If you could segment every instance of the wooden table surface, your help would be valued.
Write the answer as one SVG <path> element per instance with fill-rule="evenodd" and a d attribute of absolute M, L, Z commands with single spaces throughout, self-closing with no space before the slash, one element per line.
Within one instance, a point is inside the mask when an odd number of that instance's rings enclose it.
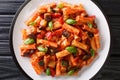
<path fill-rule="evenodd" d="M 0 80 L 28 80 L 18 69 L 15 64 L 12 58 L 12 56 L 9 47 L 9 31 L 12 20 L 13 19 L 16 12 L 22 3 L 24 3 L 24 0 L 0 0 Z M 106 15 L 108 19 L 110 27 L 111 35 L 111 42 L 110 57 L 109 61 L 105 65 L 98 75 L 93 79 L 91 80 L 120 80 L 120 0 L 94 0 L 102 9 L 103 11 Z"/>

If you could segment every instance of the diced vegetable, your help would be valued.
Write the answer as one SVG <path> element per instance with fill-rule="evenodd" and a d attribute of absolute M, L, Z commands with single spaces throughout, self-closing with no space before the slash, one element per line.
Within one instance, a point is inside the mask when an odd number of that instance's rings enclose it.
<path fill-rule="evenodd" d="M 53 28 L 53 24 L 51 20 L 48 24 L 49 29 L 52 31 Z"/>
<path fill-rule="evenodd" d="M 35 40 L 32 38 L 26 38 L 28 39 L 24 40 L 24 44 L 31 44 L 35 43 Z"/>
<path fill-rule="evenodd" d="M 87 25 L 90 27 L 88 28 L 92 28 L 93 24 L 92 26 L 92 23 L 88 22 Z"/>
<path fill-rule="evenodd" d="M 77 53 L 77 48 L 73 46 L 68 46 L 70 47 L 66 47 L 66 50 L 69 52 L 74 54 Z"/>
<path fill-rule="evenodd" d="M 69 65 L 68 61 L 63 60 L 61 63 L 63 64 L 61 65 L 67 67 Z"/>
<path fill-rule="evenodd" d="M 58 4 L 57 7 L 58 8 L 62 9 L 64 6 L 63 4 Z"/>
<path fill-rule="evenodd" d="M 28 56 L 32 54 L 33 52 L 34 54 L 34 50 L 33 49 L 27 50 L 28 49 L 24 50 L 21 52 L 21 56 Z"/>
<path fill-rule="evenodd" d="M 56 48 L 48 48 L 48 51 L 50 55 L 53 55 L 58 52 L 58 49 Z"/>
<path fill-rule="evenodd" d="M 95 51 L 92 49 L 90 49 L 91 56 L 94 57 L 95 55 Z"/>
<path fill-rule="evenodd" d="M 47 21 L 43 19 L 40 23 L 40 25 L 42 28 L 47 26 Z"/>
<path fill-rule="evenodd" d="M 97 29 L 97 26 L 94 22 L 93 24 L 93 28 Z"/>
<path fill-rule="evenodd" d="M 59 13 L 56 13 L 52 14 L 53 19 L 54 18 L 58 18 L 61 17 L 61 14 Z"/>
<path fill-rule="evenodd" d="M 65 29 L 62 33 L 62 35 L 68 38 L 70 36 L 70 32 L 69 32 L 66 30 Z"/>
<path fill-rule="evenodd" d="M 55 74 L 55 69 L 54 71 L 51 67 L 50 70 L 50 72 L 52 77 L 54 77 L 56 73 Z"/>
<path fill-rule="evenodd" d="M 48 49 L 41 46 L 38 46 L 37 49 L 42 52 L 46 52 L 45 53 L 49 50 Z"/>
<path fill-rule="evenodd" d="M 36 24 L 36 22 L 31 22 L 30 21 L 29 26 L 35 26 Z"/>
<path fill-rule="evenodd" d="M 88 54 L 86 55 L 84 55 L 82 59 L 83 60 L 87 60 L 92 56 Z"/>
<path fill-rule="evenodd" d="M 70 70 L 68 73 L 68 75 L 73 75 L 75 71 L 76 70 Z"/>
<path fill-rule="evenodd" d="M 30 39 L 31 38 L 35 40 L 36 38 L 37 37 L 33 34 L 29 34 L 27 35 Z"/>
<path fill-rule="evenodd" d="M 52 20 L 52 17 L 50 13 L 45 13 L 44 15 L 44 19 L 49 22 L 50 21 Z"/>
<path fill-rule="evenodd" d="M 67 19 L 66 22 L 68 24 L 73 25 L 77 22 L 73 19 Z"/>
<path fill-rule="evenodd" d="M 45 35 L 45 36 L 47 40 L 51 40 L 52 38 L 52 32 L 47 32 Z"/>
<path fill-rule="evenodd" d="M 39 63 L 40 66 L 44 66 L 44 61 L 42 60 L 40 60 Z"/>
<path fill-rule="evenodd" d="M 51 68 L 47 68 L 46 70 L 46 74 L 49 76 L 51 74 L 50 69 Z"/>
<path fill-rule="evenodd" d="M 91 38 L 95 36 L 94 35 L 92 32 L 88 32 L 88 36 Z"/>

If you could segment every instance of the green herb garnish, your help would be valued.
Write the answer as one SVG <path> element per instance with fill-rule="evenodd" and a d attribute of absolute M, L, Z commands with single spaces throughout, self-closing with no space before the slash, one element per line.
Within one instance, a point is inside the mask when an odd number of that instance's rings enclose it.
<path fill-rule="evenodd" d="M 29 26 L 35 26 L 36 24 L 36 22 L 31 22 L 30 21 Z"/>
<path fill-rule="evenodd" d="M 69 46 L 69 47 L 64 48 L 69 52 L 74 54 L 77 53 L 77 48 L 73 46 Z"/>
<path fill-rule="evenodd" d="M 92 49 L 90 49 L 90 52 L 91 56 L 95 56 L 95 51 Z"/>
<path fill-rule="evenodd" d="M 88 28 L 92 28 L 93 24 L 92 26 L 92 23 L 88 22 L 87 25 L 90 27 Z"/>
<path fill-rule="evenodd" d="M 53 28 L 53 24 L 51 20 L 48 24 L 49 29 L 52 31 Z"/>

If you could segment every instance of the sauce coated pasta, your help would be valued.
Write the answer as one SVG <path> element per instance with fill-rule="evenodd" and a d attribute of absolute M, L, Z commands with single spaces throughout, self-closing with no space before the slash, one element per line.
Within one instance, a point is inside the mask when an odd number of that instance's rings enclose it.
<path fill-rule="evenodd" d="M 65 2 L 61 2 L 59 3 L 52 3 L 38 7 L 35 11 L 25 22 L 27 28 L 22 30 L 22 36 L 23 44 L 21 44 L 20 48 L 21 52 L 21 56 L 25 57 L 29 57 L 31 59 L 30 61 L 32 66 L 37 74 L 46 73 L 46 75 L 55 77 L 53 76 L 69 75 L 69 76 L 73 75 L 77 75 L 78 71 L 83 67 L 89 65 L 94 59 L 97 55 L 97 52 L 100 47 L 99 31 L 95 22 L 95 18 L 96 18 L 94 15 L 90 16 L 87 13 L 82 4 L 77 5 L 73 5 Z"/>

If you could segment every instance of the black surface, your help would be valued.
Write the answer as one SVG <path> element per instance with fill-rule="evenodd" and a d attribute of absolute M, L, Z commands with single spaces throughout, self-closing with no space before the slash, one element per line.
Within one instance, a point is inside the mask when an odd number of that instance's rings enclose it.
<path fill-rule="evenodd" d="M 18 69 L 15 64 L 12 58 L 9 47 L 9 33 L 10 25 L 14 16 L 16 12 L 20 6 L 24 1 L 25 0 L 0 0 L 0 80 L 28 80 Z M 102 9 L 108 18 L 109 23 L 110 27 L 112 40 L 110 54 L 111 54 L 109 62 L 105 64 L 105 65 L 101 71 L 93 80 L 120 80 L 120 0 L 94 0 Z"/>

